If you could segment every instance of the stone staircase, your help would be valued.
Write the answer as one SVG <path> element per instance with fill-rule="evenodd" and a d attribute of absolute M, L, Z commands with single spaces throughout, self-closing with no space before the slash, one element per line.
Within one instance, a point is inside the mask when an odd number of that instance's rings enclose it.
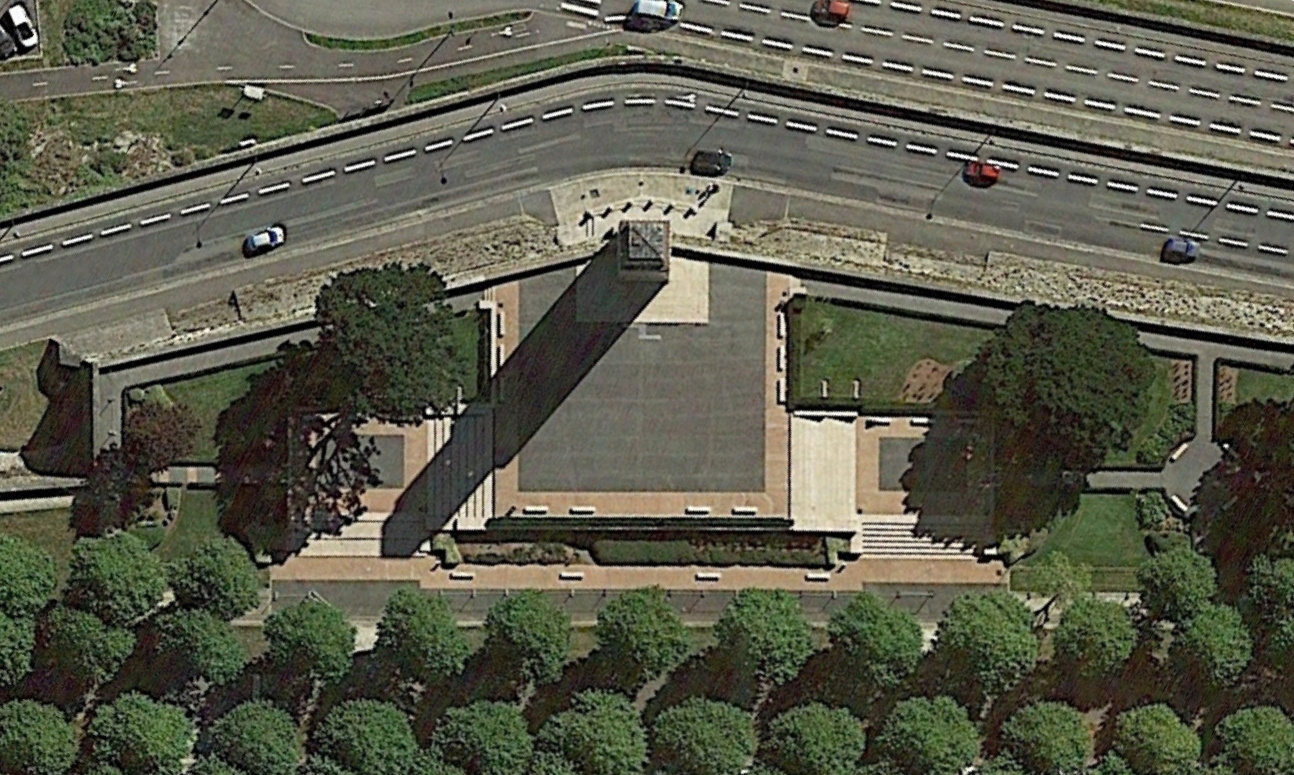
<path fill-rule="evenodd" d="M 917 514 L 897 514 L 893 515 L 866 515 L 862 517 L 861 537 L 861 557 L 945 558 L 977 559 L 971 549 L 960 541 L 946 544 L 940 541 L 915 535 L 914 531 L 918 518 Z"/>

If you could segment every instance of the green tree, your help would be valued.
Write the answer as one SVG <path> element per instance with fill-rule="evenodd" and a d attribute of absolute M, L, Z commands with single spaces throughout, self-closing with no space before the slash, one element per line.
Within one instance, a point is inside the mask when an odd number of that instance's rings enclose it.
<path fill-rule="evenodd" d="M 53 666 L 80 683 L 88 685 L 96 685 L 115 675 L 135 648 L 136 641 L 134 633 L 122 628 L 109 627 L 93 614 L 59 605 L 49 612 L 41 627 L 39 641 Z"/>
<path fill-rule="evenodd" d="M 201 424 L 194 412 L 186 405 L 149 402 L 129 410 L 122 428 L 122 450 L 132 469 L 143 477 L 159 472 L 191 455 L 194 451 Z"/>
<path fill-rule="evenodd" d="M 1080 675 L 1088 679 L 1099 679 L 1110 676 L 1123 668 L 1135 647 L 1137 636 L 1129 611 L 1118 602 L 1101 600 L 1091 597 L 1081 597 L 1066 609 L 1053 634 L 1052 641 L 1057 657 L 1076 667 Z"/>
<path fill-rule="evenodd" d="M 187 775 L 249 775 L 218 758 L 207 756 L 198 759 L 190 769 Z"/>
<path fill-rule="evenodd" d="M 1195 732 L 1183 722 L 1169 706 L 1162 704 L 1152 704 L 1127 710 L 1118 716 L 1113 751 L 1125 760 L 1135 775 L 1191 775 L 1199 765 L 1201 743 Z"/>
<path fill-rule="evenodd" d="M 651 732 L 652 760 L 670 775 L 732 775 L 748 765 L 756 751 L 757 739 L 751 714 L 730 704 L 693 696 L 661 712 L 654 721 Z"/>
<path fill-rule="evenodd" d="M 32 669 L 32 656 L 36 641 L 35 624 L 32 619 L 13 619 L 0 612 L 0 687 L 13 686 L 23 679 Z"/>
<path fill-rule="evenodd" d="M 300 769 L 298 775 L 356 775 L 352 771 L 332 759 L 317 755 L 310 755 Z"/>
<path fill-rule="evenodd" d="M 596 690 L 582 692 L 574 696 L 570 709 L 551 717 L 541 728 L 536 740 L 538 750 L 559 754 L 574 766 L 575 770 L 582 775 L 630 775 L 643 772 L 647 751 L 646 735 L 638 713 L 625 695 Z"/>
<path fill-rule="evenodd" d="M 219 719 L 211 726 L 211 752 L 225 762 L 251 775 L 294 775 L 301 760 L 303 750 L 296 723 L 288 713 L 267 701 L 254 701 L 241 704 Z"/>
<path fill-rule="evenodd" d="M 833 613 L 829 622 L 828 630 L 833 648 L 840 649 L 850 656 L 852 663 L 876 686 L 886 688 L 896 686 L 915 670 L 921 658 L 923 642 L 920 626 L 912 615 L 903 609 L 888 607 L 874 593 L 863 591 L 854 597 L 846 607 Z"/>
<path fill-rule="evenodd" d="M 784 590 L 744 589 L 738 592 L 723 611 L 715 626 L 716 639 L 738 657 L 759 681 L 776 685 L 784 683 L 797 675 L 813 652 L 810 629 L 797 598 Z"/>
<path fill-rule="evenodd" d="M 1228 686 L 1238 678 L 1252 659 L 1252 640 L 1239 612 L 1230 606 L 1206 604 L 1184 623 L 1174 636 L 1173 647 L 1179 657 L 1218 687 Z"/>
<path fill-rule="evenodd" d="M 24 539 L 0 534 L 0 567 L 5 571 L 0 577 L 0 613 L 16 619 L 31 619 L 42 609 L 53 595 L 56 583 L 54 562 L 48 553 Z"/>
<path fill-rule="evenodd" d="M 904 775 L 958 775 L 973 762 L 980 749 L 979 733 L 971 722 L 965 709 L 950 697 L 939 696 L 934 698 L 914 698 L 899 702 L 884 721 L 876 741 L 880 756 L 894 764 Z"/>
<path fill-rule="evenodd" d="M 187 556 L 173 564 L 169 569 L 170 583 L 178 604 L 183 608 L 204 610 L 225 621 L 233 620 L 255 607 L 259 599 L 259 592 L 262 585 L 255 566 L 242 546 L 231 537 L 209 539 Z"/>
<path fill-rule="evenodd" d="M 65 599 L 72 605 L 95 614 L 111 626 L 124 626 L 157 608 L 166 590 L 166 580 L 162 563 L 141 540 L 128 533 L 120 533 L 107 538 L 80 540 L 74 545 Z"/>
<path fill-rule="evenodd" d="M 1266 656 L 1269 663 L 1282 668 L 1294 659 L 1294 559 L 1288 558 L 1273 559 L 1261 554 L 1251 565 L 1248 580 L 1249 607 L 1255 621 L 1255 631 L 1260 649 Z"/>
<path fill-rule="evenodd" d="M 377 628 L 377 648 L 391 657 L 407 675 L 426 681 L 447 678 L 461 671 L 471 651 L 470 647 L 458 626 L 449 605 L 444 599 L 427 595 L 415 589 L 402 588 L 393 593 L 388 599 Z"/>
<path fill-rule="evenodd" d="M 264 630 L 270 659 L 276 664 L 290 667 L 298 674 L 326 682 L 340 681 L 348 672 L 355 645 L 356 629 L 348 622 L 342 610 L 325 602 L 307 599 L 291 607 L 274 611 L 266 620 Z"/>
<path fill-rule="evenodd" d="M 538 590 L 524 590 L 503 598 L 492 605 L 488 610 L 485 623 L 487 647 L 514 660 L 524 681 L 539 683 L 556 680 L 561 674 L 570 646 L 571 628 L 569 615 L 559 609 Z"/>
<path fill-rule="evenodd" d="M 453 405 L 457 387 L 465 382 L 468 354 L 458 352 L 452 328 L 453 313 L 446 300 L 443 279 L 423 265 L 407 266 L 391 263 L 378 268 L 364 268 L 340 274 L 320 291 L 315 303 L 321 343 L 339 353 L 341 367 L 358 378 L 353 403 L 357 416 L 401 424 L 421 423 L 428 408 L 442 411 Z"/>
<path fill-rule="evenodd" d="M 1092 775 L 1135 775 L 1134 771 L 1124 758 L 1116 754 L 1112 753 L 1103 757 L 1092 771 Z"/>
<path fill-rule="evenodd" d="M 420 752 L 407 717 L 400 709 L 390 703 L 373 700 L 352 700 L 339 705 L 328 714 L 316 733 L 316 741 L 319 752 L 339 763 L 357 775 L 406 775 L 418 760 Z"/>
<path fill-rule="evenodd" d="M 1142 602 L 1151 618 L 1181 623 L 1205 607 L 1216 591 L 1216 574 L 1209 559 L 1187 547 L 1156 555 L 1144 561 L 1137 572 Z"/>
<path fill-rule="evenodd" d="M 1044 555 L 1031 569 L 1031 581 L 1036 591 L 1049 598 L 1042 611 L 1044 623 L 1049 621 L 1055 604 L 1067 605 L 1084 593 L 1090 591 L 1092 579 L 1091 568 L 1085 564 L 1073 563 L 1067 555 L 1058 551 L 1053 551 Z"/>
<path fill-rule="evenodd" d="M 246 648 L 238 639 L 231 625 L 205 611 L 181 609 L 167 613 L 158 618 L 156 624 L 159 634 L 159 649 L 177 658 L 201 678 L 213 684 L 226 684 L 238 676 L 246 664 L 249 656 Z"/>
<path fill-rule="evenodd" d="M 540 751 L 533 754 L 524 775 L 580 775 L 573 765 L 558 753 Z"/>
<path fill-rule="evenodd" d="M 1032 615 L 1023 602 L 1007 592 L 967 593 L 953 600 L 937 629 L 937 648 L 957 670 L 971 676 L 983 693 L 996 696 L 1010 690 L 1033 668 L 1037 656 L 1038 644 L 1032 629 Z"/>
<path fill-rule="evenodd" d="M 194 725 L 181 708 L 154 700 L 141 694 L 132 692 L 120 696 L 111 703 L 100 708 L 88 728 L 94 759 L 98 762 L 119 768 L 126 775 L 180 775 L 195 738 Z"/>
<path fill-rule="evenodd" d="M 440 759 L 463 770 L 467 775 L 515 775 L 524 771 L 533 754 L 533 742 L 524 717 L 518 707 L 500 702 L 479 701 L 467 706 L 449 709 L 438 723 L 432 737 L 432 749 Z"/>
<path fill-rule="evenodd" d="M 153 503 L 154 499 L 150 481 L 133 467 L 120 447 L 114 446 L 102 450 L 97 454 L 86 477 L 85 485 L 73 497 L 71 524 L 78 536 L 103 536 L 114 530 L 129 528 L 137 519 L 142 510 Z"/>
<path fill-rule="evenodd" d="M 669 602 L 662 587 L 654 586 L 648 588 L 629 590 L 609 602 L 598 614 L 596 631 L 599 647 L 607 650 L 617 664 L 623 664 L 636 680 L 651 680 L 667 672 L 684 659 L 691 650 L 691 639 L 677 611 Z"/>
<path fill-rule="evenodd" d="M 865 736 L 861 724 L 846 708 L 832 708 L 815 702 L 792 708 L 773 719 L 769 724 L 764 744 L 760 751 L 761 759 L 777 767 L 788 775 L 853 775 L 865 747 Z"/>
<path fill-rule="evenodd" d="M 976 771 L 976 775 L 1029 775 L 1025 768 L 1008 755 L 1002 755 L 984 761 Z M 1082 770 L 1074 770 L 1076 774 Z"/>
<path fill-rule="evenodd" d="M 1071 706 L 1058 702 L 1035 702 L 1016 711 L 1003 726 L 1002 737 L 1005 748 L 1026 771 L 1035 775 L 1051 775 L 1061 773 L 1079 772 L 1087 761 L 1092 745 L 1091 738 L 1081 713 Z"/>
<path fill-rule="evenodd" d="M 1288 775 L 1294 771 L 1294 723 L 1279 707 L 1261 706 L 1242 709 L 1224 718 L 1215 729 L 1219 747 L 1217 762 L 1232 768 L 1237 775 Z"/>
<path fill-rule="evenodd" d="M 8 775 L 62 775 L 70 769 L 76 758 L 77 746 L 75 731 L 59 710 L 53 706 L 29 700 L 16 700 L 0 705 L 0 771 Z"/>

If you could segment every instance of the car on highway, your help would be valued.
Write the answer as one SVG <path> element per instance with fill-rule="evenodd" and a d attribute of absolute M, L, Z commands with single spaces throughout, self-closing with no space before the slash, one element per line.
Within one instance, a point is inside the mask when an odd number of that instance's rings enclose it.
<path fill-rule="evenodd" d="M 1160 260 L 1165 263 L 1178 265 L 1190 263 L 1196 260 L 1199 254 L 1199 243 L 1183 237 L 1171 237 L 1162 244 L 1160 252 Z"/>
<path fill-rule="evenodd" d="M 248 235 L 244 240 L 242 249 L 245 257 L 249 258 L 265 254 L 283 245 L 286 240 L 286 227 L 280 223 L 275 223 L 261 230 Z"/>
<path fill-rule="evenodd" d="M 810 8 L 810 16 L 816 25 L 826 27 L 835 27 L 849 21 L 851 6 L 849 0 L 816 0 Z"/>
<path fill-rule="evenodd" d="M 4 26 L 12 33 L 18 44 L 24 50 L 31 50 L 36 48 L 39 42 L 38 36 L 30 16 L 25 6 L 21 3 L 14 3 L 4 12 Z"/>
<path fill-rule="evenodd" d="M 974 188 L 990 188 L 999 181 L 1001 174 L 1000 168 L 993 164 L 976 160 L 968 162 L 963 168 L 962 177 L 966 184 Z"/>
<path fill-rule="evenodd" d="M 731 170 L 732 162 L 732 156 L 721 148 L 717 150 L 705 150 L 697 151 L 691 158 L 689 164 L 689 170 L 694 175 L 706 177 L 721 177 Z"/>
<path fill-rule="evenodd" d="M 624 26 L 627 30 L 639 32 L 654 32 L 664 30 L 674 26 L 680 19 L 685 5 L 677 0 L 636 0 L 630 11 L 625 18 Z"/>

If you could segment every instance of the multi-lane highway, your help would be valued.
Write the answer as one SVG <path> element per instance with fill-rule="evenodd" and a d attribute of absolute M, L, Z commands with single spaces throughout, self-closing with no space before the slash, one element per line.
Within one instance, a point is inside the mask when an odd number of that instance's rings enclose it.
<path fill-rule="evenodd" d="M 662 78 L 628 87 L 608 79 L 510 101 L 508 112 L 472 110 L 375 136 L 369 146 L 335 158 L 324 149 L 248 172 L 235 186 L 229 174 L 151 194 L 153 204 L 124 211 L 101 205 L 98 216 L 52 229 L 34 224 L 0 253 L 0 314 L 5 320 L 80 299 L 98 289 L 134 287 L 239 261 L 240 235 L 274 221 L 287 223 L 290 244 L 326 240 L 428 207 L 445 207 L 491 195 L 547 185 L 582 174 L 628 167 L 678 168 L 690 146 L 722 146 L 737 157 L 731 181 L 824 193 L 992 230 L 1152 255 L 1168 233 L 1186 233 L 1205 243 L 1204 265 L 1217 260 L 1259 272 L 1285 272 L 1294 243 L 1294 194 L 1140 167 L 1117 166 L 1103 160 L 1002 141 L 982 145 L 986 138 L 817 109 L 805 104 L 709 91 L 693 83 Z M 966 188 L 956 177 L 962 163 L 977 154 L 1004 167 L 1005 181 L 987 192 Z"/>
<path fill-rule="evenodd" d="M 824 30 L 809 19 L 807 2 L 756 0 L 697 0 L 689 4 L 684 21 L 667 34 L 689 36 L 818 63 L 830 62 L 883 77 L 916 79 L 996 97 L 1048 103 L 1053 106 L 1154 124 L 1165 130 L 1206 133 L 1267 145 L 1294 144 L 1294 95 L 1290 82 L 1294 67 L 1282 57 L 1232 49 L 1195 40 L 998 4 L 929 0 L 857 0 L 851 23 Z M 603 12 L 596 0 L 573 0 L 562 5 L 574 17 Z M 603 22 L 616 23 L 623 15 L 616 12 L 602 14 Z M 622 10 L 608 1 L 607 11 Z"/>

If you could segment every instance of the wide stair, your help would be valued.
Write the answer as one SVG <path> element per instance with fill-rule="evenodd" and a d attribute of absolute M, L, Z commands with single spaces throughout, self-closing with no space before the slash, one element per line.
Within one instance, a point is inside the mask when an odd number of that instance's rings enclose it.
<path fill-rule="evenodd" d="M 900 514 L 896 515 L 864 515 L 860 533 L 862 557 L 947 558 L 977 559 L 972 549 L 960 541 L 945 543 L 931 538 L 919 537 L 913 533 L 919 516 L 915 514 Z"/>

